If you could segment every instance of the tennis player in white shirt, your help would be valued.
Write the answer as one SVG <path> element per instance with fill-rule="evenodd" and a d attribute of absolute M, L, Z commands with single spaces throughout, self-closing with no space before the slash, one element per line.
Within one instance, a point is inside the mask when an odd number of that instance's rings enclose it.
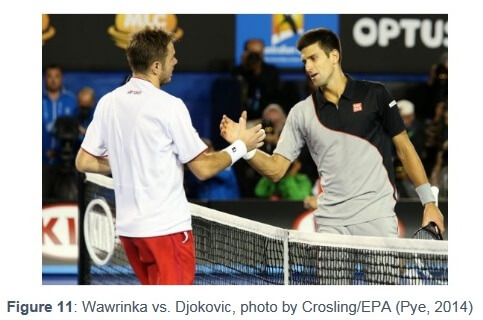
<path fill-rule="evenodd" d="M 127 57 L 133 76 L 127 83 L 102 97 L 97 105 L 93 120 L 89 126 L 76 160 L 76 166 L 79 171 L 107 174 L 112 173 L 116 200 L 116 231 L 125 249 L 129 261 L 141 284 L 193 284 L 195 272 L 195 254 L 189 207 L 183 186 L 183 167 L 184 163 L 201 180 L 208 179 L 234 163 L 249 151 L 262 146 L 265 134 L 260 125 L 246 130 L 246 114 L 239 118 L 242 124 L 238 133 L 238 139 L 221 152 L 206 153 L 207 148 L 192 125 L 190 115 L 182 100 L 163 91 L 160 87 L 169 82 L 176 63 L 173 35 L 161 29 L 146 28 L 133 35 L 127 50 Z"/>

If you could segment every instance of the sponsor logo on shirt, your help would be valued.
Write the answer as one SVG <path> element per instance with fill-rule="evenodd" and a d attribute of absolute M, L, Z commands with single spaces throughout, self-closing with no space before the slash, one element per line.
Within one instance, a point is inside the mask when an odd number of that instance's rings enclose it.
<path fill-rule="evenodd" d="M 137 91 L 131 90 L 127 92 L 127 94 L 131 94 L 138 95 L 142 93 L 142 91 Z"/>
<path fill-rule="evenodd" d="M 354 103 L 353 106 L 353 112 L 358 112 L 362 111 L 362 103 Z"/>
<path fill-rule="evenodd" d="M 394 100 L 389 103 L 389 107 L 391 108 L 397 104 L 395 100 Z"/>

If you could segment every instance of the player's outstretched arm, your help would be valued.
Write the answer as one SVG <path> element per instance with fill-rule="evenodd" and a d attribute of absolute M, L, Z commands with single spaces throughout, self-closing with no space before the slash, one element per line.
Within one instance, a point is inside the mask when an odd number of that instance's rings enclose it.
<path fill-rule="evenodd" d="M 246 155 L 247 151 L 253 150 L 262 146 L 266 135 L 263 129 L 261 129 L 261 125 L 254 126 L 253 128 L 247 129 L 246 126 L 246 116 L 244 119 L 240 118 L 240 124 L 233 133 L 235 138 L 230 142 L 230 146 L 219 152 L 207 153 L 203 153 L 198 156 L 187 164 L 189 169 L 193 172 L 198 179 L 205 180 L 212 177 L 222 170 L 235 163 L 241 157 Z"/>
<path fill-rule="evenodd" d="M 432 195 L 432 192 L 424 168 L 420 159 L 411 142 L 410 141 L 406 131 L 404 131 L 393 137 L 393 142 L 396 148 L 397 154 L 403 165 L 409 177 L 419 194 L 424 207 L 422 226 L 426 226 L 431 221 L 435 222 L 441 232 L 444 232 L 444 217 L 434 201 L 427 202 L 424 199 Z"/>
<path fill-rule="evenodd" d="M 258 150 L 247 157 L 244 157 L 255 170 L 260 174 L 274 181 L 279 181 L 285 174 L 290 166 L 290 161 L 284 157 L 278 154 L 269 155 L 261 150 Z M 246 124 L 247 115 L 245 110 L 243 112 L 238 123 L 229 118 L 225 114 L 222 118 L 220 125 L 220 135 L 229 143 L 231 143 L 237 139 L 238 135 L 237 133 L 240 126 Z"/>

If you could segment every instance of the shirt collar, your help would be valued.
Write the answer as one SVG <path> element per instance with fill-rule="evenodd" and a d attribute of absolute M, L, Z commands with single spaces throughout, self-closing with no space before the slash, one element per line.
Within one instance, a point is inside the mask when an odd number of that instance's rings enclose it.
<path fill-rule="evenodd" d="M 350 75 L 346 74 L 345 75 L 348 80 L 344 91 L 342 94 L 342 96 L 350 100 L 352 99 L 354 93 L 355 87 L 355 81 Z"/>
<path fill-rule="evenodd" d="M 341 98 L 343 97 L 350 100 L 353 96 L 355 88 L 355 81 L 350 75 L 346 74 L 345 75 L 347 78 L 347 83 L 345 88 L 341 96 Z M 324 96 L 322 91 L 319 89 L 317 89 L 318 93 L 317 95 L 319 100 L 324 103 L 324 104 L 328 102 Z"/>

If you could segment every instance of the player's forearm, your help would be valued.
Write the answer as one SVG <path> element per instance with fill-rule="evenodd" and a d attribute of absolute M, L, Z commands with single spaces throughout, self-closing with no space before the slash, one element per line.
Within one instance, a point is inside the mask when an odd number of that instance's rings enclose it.
<path fill-rule="evenodd" d="M 257 150 L 254 157 L 248 161 L 251 166 L 260 174 L 266 177 L 275 182 L 277 182 L 284 177 L 290 164 L 288 160 L 277 154 L 269 155 L 261 150 Z"/>
<path fill-rule="evenodd" d="M 228 153 L 223 151 L 218 151 L 220 152 L 215 152 L 210 154 L 209 160 L 206 167 L 205 176 L 206 179 L 210 178 L 214 176 L 231 165 L 232 160 Z"/>
<path fill-rule="evenodd" d="M 81 149 L 77 155 L 75 164 L 77 170 L 81 172 L 85 172 L 105 174 L 110 174 L 111 172 L 109 162 L 107 157 L 96 157 L 91 155 L 87 153 Z"/>
<path fill-rule="evenodd" d="M 111 169 L 109 163 L 109 161 L 107 157 L 102 157 L 104 158 L 98 158 L 97 165 L 97 170 L 100 172 L 98 173 L 107 174 L 111 174 Z"/>
<path fill-rule="evenodd" d="M 188 166 L 195 176 L 200 180 L 206 180 L 214 176 L 219 172 L 223 170 L 231 165 L 231 158 L 227 152 L 221 151 L 220 152 L 208 153 L 204 153 L 200 155 L 195 159 L 188 164 Z"/>
<path fill-rule="evenodd" d="M 407 174 L 410 179 L 415 187 L 417 187 L 423 184 L 428 183 L 428 179 L 423 165 L 419 157 L 412 144 L 406 146 L 402 149 L 397 151 L 399 159 L 400 159 Z"/>

